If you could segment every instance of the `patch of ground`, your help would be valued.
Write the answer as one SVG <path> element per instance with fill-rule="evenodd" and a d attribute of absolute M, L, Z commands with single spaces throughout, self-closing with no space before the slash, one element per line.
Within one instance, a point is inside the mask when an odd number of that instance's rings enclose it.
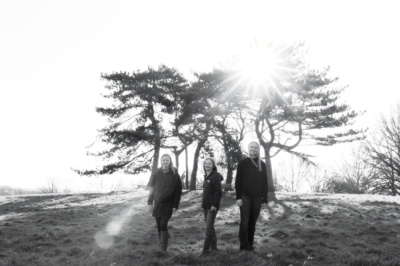
<path fill-rule="evenodd" d="M 171 236 L 168 254 L 160 253 L 157 246 L 157 233 L 154 220 L 147 208 L 147 190 L 138 190 L 133 192 L 126 192 L 102 194 L 52 195 L 11 196 L 1 197 L 0 208 L 0 265 L 400 265 L 400 260 L 397 255 L 400 236 L 400 198 L 370 195 L 306 194 L 277 194 L 279 201 L 264 205 L 258 221 L 255 239 L 256 245 L 256 252 L 240 252 L 238 248 L 239 210 L 235 203 L 234 193 L 224 194 L 215 225 L 220 251 L 205 257 L 199 257 L 203 243 L 205 227 L 201 207 L 201 191 L 194 191 L 183 194 L 179 211 L 172 216 L 169 226 Z"/>

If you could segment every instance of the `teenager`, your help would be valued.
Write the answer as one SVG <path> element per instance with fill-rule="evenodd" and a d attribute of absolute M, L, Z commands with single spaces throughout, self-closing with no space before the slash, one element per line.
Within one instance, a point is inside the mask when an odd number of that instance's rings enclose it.
<path fill-rule="evenodd" d="M 262 203 L 267 203 L 268 192 L 267 173 L 266 165 L 260 158 L 260 145 L 256 142 L 251 142 L 248 147 L 249 157 L 239 162 L 236 175 L 235 184 L 237 204 L 240 208 L 240 225 L 239 230 L 240 250 L 250 251 L 254 250 L 254 236 L 256 228 L 256 224 L 261 208 Z"/>
<path fill-rule="evenodd" d="M 220 202 L 222 193 L 221 182 L 223 179 L 222 175 L 218 173 L 216 165 L 214 159 L 208 157 L 203 164 L 205 175 L 203 184 L 202 207 L 206 226 L 205 237 L 204 241 L 203 248 L 201 255 L 205 255 L 209 253 L 210 249 L 215 251 L 219 249 L 217 249 L 217 239 L 214 226 L 215 220 L 220 206 Z"/>
<path fill-rule="evenodd" d="M 182 183 L 176 168 L 173 167 L 171 156 L 167 154 L 161 155 L 161 168 L 157 169 L 151 176 L 148 186 L 150 190 L 148 198 L 148 202 L 149 208 L 156 221 L 158 233 L 158 240 L 162 251 L 166 252 L 167 250 L 169 237 L 168 230 L 168 223 L 172 215 L 172 213 L 177 211 L 181 197 L 182 191 Z"/>

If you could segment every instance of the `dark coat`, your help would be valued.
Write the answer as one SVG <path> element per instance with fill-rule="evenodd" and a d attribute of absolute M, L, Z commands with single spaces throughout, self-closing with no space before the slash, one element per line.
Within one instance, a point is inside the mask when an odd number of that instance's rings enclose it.
<path fill-rule="evenodd" d="M 211 205 L 219 209 L 220 205 L 220 202 L 222 193 L 221 182 L 223 179 L 222 175 L 218 173 L 219 172 L 213 170 L 204 180 L 203 185 L 202 206 L 203 209 L 211 209 Z"/>
<path fill-rule="evenodd" d="M 151 177 L 148 186 L 150 190 L 148 200 L 148 204 L 154 206 L 153 211 L 153 217 L 159 217 L 163 216 L 170 217 L 172 216 L 173 208 L 179 209 L 178 208 L 181 197 L 182 191 L 182 183 L 179 175 L 175 168 L 175 174 L 170 168 L 168 172 L 164 173 L 160 167 L 154 173 Z"/>
<path fill-rule="evenodd" d="M 268 195 L 268 188 L 267 173 L 266 164 L 261 160 L 261 171 L 259 171 L 257 167 L 250 158 L 246 158 L 238 163 L 235 182 L 236 199 L 241 199 L 242 195 L 253 197 L 261 197 L 263 203 L 267 203 Z"/>

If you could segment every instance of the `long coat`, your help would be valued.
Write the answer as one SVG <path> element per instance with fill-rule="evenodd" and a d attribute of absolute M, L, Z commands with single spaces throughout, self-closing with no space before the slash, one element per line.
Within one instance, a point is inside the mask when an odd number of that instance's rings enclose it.
<path fill-rule="evenodd" d="M 148 204 L 154 206 L 153 211 L 153 216 L 156 217 L 163 217 L 161 216 L 172 217 L 173 208 L 179 209 L 178 208 L 181 197 L 182 191 L 182 183 L 179 175 L 176 169 L 170 169 L 165 174 L 162 169 L 163 168 L 158 168 L 153 174 L 150 179 L 148 186 L 150 191 L 148 199 Z"/>
<path fill-rule="evenodd" d="M 223 179 L 222 175 L 218 173 L 219 172 L 213 170 L 207 177 L 205 177 L 203 184 L 202 206 L 203 209 L 211 209 L 211 205 L 219 209 L 221 197 L 222 193 L 221 182 Z"/>

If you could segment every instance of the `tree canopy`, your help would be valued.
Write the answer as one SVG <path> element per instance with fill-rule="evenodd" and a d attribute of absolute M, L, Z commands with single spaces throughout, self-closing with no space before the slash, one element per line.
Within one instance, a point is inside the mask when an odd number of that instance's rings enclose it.
<path fill-rule="evenodd" d="M 109 119 L 109 124 L 99 131 L 102 142 L 108 146 L 102 151 L 90 154 L 102 157 L 108 163 L 99 169 L 79 171 L 83 175 L 112 173 L 121 169 L 136 173 L 157 169 L 161 149 L 169 149 L 175 153 L 177 162 L 180 154 L 191 145 L 195 145 L 194 149 L 190 188 L 195 189 L 199 154 L 206 142 L 212 139 L 224 149 L 229 184 L 232 180 L 233 171 L 246 152 L 243 141 L 252 136 L 257 138 L 264 150 L 264 158 L 267 163 L 271 192 L 273 188 L 271 158 L 282 150 L 300 157 L 305 160 L 309 160 L 309 156 L 296 150 L 301 141 L 316 145 L 329 145 L 363 139 L 365 130 L 354 128 L 353 123 L 359 114 L 339 98 L 347 87 L 338 85 L 338 78 L 329 76 L 329 68 L 318 70 L 310 68 L 306 63 L 304 53 L 304 44 L 287 45 L 283 44 L 277 45 L 269 43 L 257 48 L 267 51 L 269 56 L 254 56 L 257 60 L 261 59 L 256 68 L 234 63 L 206 73 L 196 73 L 194 80 L 190 82 L 175 69 L 162 65 L 156 69 L 150 68 L 130 74 L 124 72 L 101 75 L 107 83 L 106 88 L 110 93 L 104 96 L 112 101 L 112 106 L 100 107 L 95 111 Z"/>

